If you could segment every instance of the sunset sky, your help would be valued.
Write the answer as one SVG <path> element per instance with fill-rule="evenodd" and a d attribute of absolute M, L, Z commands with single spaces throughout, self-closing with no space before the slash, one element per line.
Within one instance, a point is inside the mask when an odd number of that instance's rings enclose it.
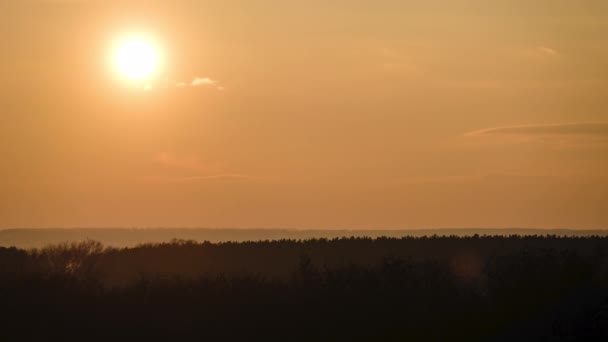
<path fill-rule="evenodd" d="M 608 228 L 608 0 L 367 0 L 213 0 L 121 1 L 107 0 L 1 0 L 0 9 L 0 227 L 229 227 L 378 229 L 460 227 Z M 158 64 L 149 78 L 132 80 L 117 71 L 116 56 L 120 41 L 134 35 L 146 36 L 157 50 Z"/>

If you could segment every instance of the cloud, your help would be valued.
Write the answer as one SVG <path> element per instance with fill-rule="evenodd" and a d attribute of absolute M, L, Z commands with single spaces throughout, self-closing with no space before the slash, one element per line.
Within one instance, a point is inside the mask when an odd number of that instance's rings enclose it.
<path fill-rule="evenodd" d="M 543 46 L 538 46 L 536 49 L 537 53 L 547 56 L 554 56 L 558 55 L 558 52 L 555 50 L 551 48 Z"/>
<path fill-rule="evenodd" d="M 161 152 L 155 156 L 154 160 L 156 164 L 162 166 L 166 175 L 145 177 L 150 180 L 182 181 L 212 180 L 217 179 L 252 179 L 253 177 L 243 174 L 238 173 L 226 172 L 222 164 L 217 162 L 212 163 L 206 162 L 195 156 L 187 155 L 177 156 L 167 152 Z"/>
<path fill-rule="evenodd" d="M 210 78 L 208 77 L 195 77 L 192 81 L 188 82 L 185 82 L 181 81 L 175 84 L 175 87 L 179 88 L 192 87 L 209 87 L 214 88 L 221 91 L 225 89 L 224 87 L 220 85 L 218 81 Z"/>
<path fill-rule="evenodd" d="M 488 128 L 474 131 L 463 134 L 466 136 L 478 136 L 501 135 L 535 136 L 554 135 L 578 135 L 597 136 L 608 137 L 608 122 L 586 122 L 584 123 L 543 124 L 522 125 L 514 126 L 508 126 Z"/>
<path fill-rule="evenodd" d="M 161 152 L 154 157 L 155 162 L 165 167 L 174 168 L 192 171 L 203 172 L 212 172 L 216 171 L 217 165 L 203 162 L 199 157 L 193 156 L 177 156 L 173 154 L 166 152 Z"/>
<path fill-rule="evenodd" d="M 218 83 L 216 81 L 206 77 L 204 78 L 196 77 L 191 83 L 192 86 L 214 86 Z"/>
<path fill-rule="evenodd" d="M 217 180 L 255 180 L 256 178 L 248 175 L 236 174 L 212 174 L 214 175 L 196 176 L 148 176 L 142 179 L 149 181 L 174 182 L 185 182 L 194 181 Z"/>
<path fill-rule="evenodd" d="M 553 48 L 542 45 L 538 46 L 519 48 L 512 52 L 520 58 L 528 59 L 529 60 L 546 61 L 554 58 L 559 57 L 560 53 L 559 51 Z"/>
<path fill-rule="evenodd" d="M 210 78 L 206 77 L 197 77 L 193 79 L 193 80 L 190 84 L 191 86 L 196 87 L 203 86 L 216 88 L 218 90 L 224 90 L 223 86 L 219 85 L 219 82 Z"/>
<path fill-rule="evenodd" d="M 214 174 L 212 175 L 198 176 L 180 177 L 172 178 L 172 180 L 181 181 L 191 181 L 202 180 L 225 179 L 254 179 L 251 176 L 242 174 Z"/>
<path fill-rule="evenodd" d="M 174 80 L 168 79 L 163 80 L 153 83 L 147 83 L 142 86 L 143 91 L 148 91 L 175 88 L 200 87 L 209 87 L 221 91 L 225 90 L 224 86 L 220 85 L 219 81 L 212 79 L 208 77 L 195 77 L 192 81 L 188 82 Z"/>

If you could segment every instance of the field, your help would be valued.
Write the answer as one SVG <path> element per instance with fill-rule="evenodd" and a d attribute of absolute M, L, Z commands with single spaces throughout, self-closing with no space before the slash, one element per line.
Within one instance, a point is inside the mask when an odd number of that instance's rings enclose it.
<path fill-rule="evenodd" d="M 120 248 L 106 247 L 95 241 L 49 245 L 38 249 L 0 248 L 0 299 L 5 317 L 0 324 L 5 340 L 61 339 L 66 340 L 152 339 L 215 340 L 317 340 L 321 341 L 462 340 L 516 341 L 527 340 L 604 340 L 608 335 L 608 238 L 599 236 L 515 235 L 502 236 L 475 235 L 471 236 L 442 236 L 314 239 L 216 243 L 179 240 Z"/>

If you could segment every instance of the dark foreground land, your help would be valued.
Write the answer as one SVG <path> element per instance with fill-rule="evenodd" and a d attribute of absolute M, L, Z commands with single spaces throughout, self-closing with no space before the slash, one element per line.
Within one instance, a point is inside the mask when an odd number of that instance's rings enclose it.
<path fill-rule="evenodd" d="M 0 341 L 33 340 L 198 340 L 221 341 L 229 340 L 334 341 L 343 340 L 394 341 L 606 341 L 608 337 L 608 237 L 506 236 L 444 237 L 370 238 L 291 240 L 213 244 L 181 241 L 119 249 L 109 248 L 93 241 L 51 246 L 36 250 L 0 248 L 0 303 L 3 317 L 0 321 Z"/>

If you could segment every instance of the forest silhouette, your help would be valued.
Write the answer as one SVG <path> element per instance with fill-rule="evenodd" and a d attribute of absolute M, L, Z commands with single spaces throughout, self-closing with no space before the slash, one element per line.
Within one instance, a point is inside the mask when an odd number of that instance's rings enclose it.
<path fill-rule="evenodd" d="M 5 318 L 0 321 L 2 340 L 126 340 L 311 340 L 332 341 L 341 340 L 422 341 L 469 340 L 509 341 L 518 340 L 604 340 L 608 335 L 608 237 L 510 236 L 440 236 L 392 238 L 353 238 L 211 243 L 177 240 L 167 243 L 145 244 L 130 248 L 105 247 L 95 240 L 51 245 L 38 249 L 0 248 L 0 300 Z"/>

